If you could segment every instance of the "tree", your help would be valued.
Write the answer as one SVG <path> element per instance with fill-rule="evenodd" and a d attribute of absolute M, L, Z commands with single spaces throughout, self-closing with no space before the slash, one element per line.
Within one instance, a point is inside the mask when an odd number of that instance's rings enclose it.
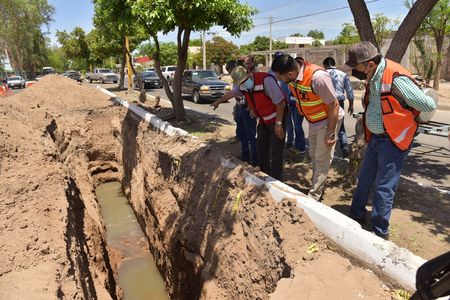
<path fill-rule="evenodd" d="M 436 59 L 434 75 L 434 79 L 433 88 L 437 90 L 439 89 L 439 85 L 442 59 L 445 54 L 442 50 L 444 42 L 445 37 L 450 34 L 450 24 L 449 20 L 450 12 L 450 0 L 440 0 L 437 4 L 431 11 L 424 20 L 419 29 L 422 34 L 426 34 L 431 36 L 434 38 L 436 47 Z M 404 2 L 406 6 L 411 9 L 415 4 L 415 0 L 408 0 Z M 419 43 L 418 48 L 421 52 L 420 44 L 420 40 L 417 42 Z M 424 53 L 423 57 L 426 57 L 426 54 Z"/>
<path fill-rule="evenodd" d="M 199 37 L 199 39 L 193 39 L 189 41 L 189 46 L 193 46 L 200 47 L 202 46 L 202 41 Z"/>
<path fill-rule="evenodd" d="M 103 39 L 114 41 L 117 45 L 121 45 L 121 51 L 114 54 L 122 55 L 119 87 L 124 88 L 124 71 L 127 58 L 131 66 L 132 71 L 136 76 L 136 71 L 132 62 L 131 52 L 144 40 L 148 37 L 142 27 L 140 22 L 133 16 L 131 6 L 133 1 L 121 0 L 93 0 L 94 4 L 94 24 L 99 31 L 99 34 L 105 38 Z M 129 43 L 129 52 L 126 47 L 126 42 L 127 38 Z M 138 76 L 138 82 L 142 92 L 142 85 Z"/>
<path fill-rule="evenodd" d="M 294 37 L 304 37 L 304 35 L 300 33 L 296 33 L 294 34 L 289 36 Z"/>
<path fill-rule="evenodd" d="M 263 36 L 256 36 L 253 42 L 249 43 L 250 44 L 242 45 L 240 48 L 240 53 L 244 55 L 250 54 L 251 52 L 258 51 L 265 51 L 269 50 L 270 46 L 270 41 L 269 37 Z M 279 50 L 288 48 L 288 46 L 285 42 L 279 41 L 274 41 L 273 45 L 273 49 Z M 254 55 L 255 62 L 258 64 L 266 62 L 265 61 L 265 57 L 262 55 Z"/>
<path fill-rule="evenodd" d="M 51 66 L 57 71 L 62 72 L 69 69 L 70 68 L 69 63 L 69 61 L 66 56 L 62 48 L 60 47 L 55 46 L 51 46 L 48 50 L 46 65 Z"/>
<path fill-rule="evenodd" d="M 109 58 L 114 57 L 114 62 L 121 55 L 122 49 L 121 41 L 118 37 L 117 39 L 106 38 L 104 34 L 98 28 L 94 28 L 87 34 L 86 39 L 89 51 L 89 63 L 94 66 L 102 66 L 104 60 Z M 114 66 L 110 66 L 111 68 Z"/>
<path fill-rule="evenodd" d="M 310 30 L 307 35 L 309 37 L 311 37 L 315 39 L 316 40 L 326 39 L 325 38 L 324 33 L 322 31 L 316 30 Z"/>
<path fill-rule="evenodd" d="M 422 22 L 437 2 L 439 0 L 417 0 L 414 4 L 401 24 L 396 33 L 387 52 L 386 57 L 394 61 L 399 62 L 403 56 L 413 36 Z M 371 42 L 378 47 L 370 19 L 370 15 L 365 2 L 358 0 L 348 0 L 354 19 L 356 27 L 360 36 L 361 40 Z"/>
<path fill-rule="evenodd" d="M 213 63 L 218 66 L 219 66 L 220 70 L 223 70 L 222 66 L 229 61 L 236 58 L 239 53 L 239 48 L 234 44 L 230 42 L 219 36 L 214 36 L 211 41 L 206 41 L 206 54 L 207 64 Z M 198 54 L 195 58 L 194 63 L 201 65 L 202 61 L 202 54 L 198 52 Z"/>
<path fill-rule="evenodd" d="M 1 26 L 0 35 L 0 47 L 6 49 L 13 69 L 20 71 L 35 71 L 41 68 L 47 59 L 47 45 L 48 41 L 42 28 L 50 23 L 54 11 L 54 7 L 48 4 L 46 0 L 2 0 L 0 3 L 0 22 Z"/>
<path fill-rule="evenodd" d="M 376 13 L 375 18 L 372 22 L 372 27 L 374 31 L 375 39 L 376 43 L 380 49 L 381 48 L 382 48 L 384 39 L 387 38 L 392 30 L 391 26 L 390 26 L 392 22 L 389 18 L 382 14 L 377 14 Z"/>
<path fill-rule="evenodd" d="M 339 44 L 350 45 L 356 43 L 358 43 L 360 40 L 357 29 L 356 28 L 353 24 L 347 23 L 343 23 L 343 28 L 340 33 L 336 38 L 334 41 L 334 44 Z"/>
<path fill-rule="evenodd" d="M 82 70 L 88 69 L 89 63 L 90 54 L 87 42 L 86 34 L 83 29 L 79 27 L 75 27 L 71 33 L 65 31 L 58 31 L 57 29 L 56 35 L 58 42 L 62 45 L 62 49 L 66 57 L 71 60 L 69 67 L 73 69 Z"/>
<path fill-rule="evenodd" d="M 160 61 L 161 65 L 176 65 L 177 61 L 177 49 L 178 51 L 177 45 L 173 42 L 169 42 L 167 43 L 161 43 L 160 46 Z M 143 43 L 137 49 L 139 54 L 149 56 L 153 58 L 153 55 L 156 50 L 155 45 L 154 45 L 150 43 Z"/>
<path fill-rule="evenodd" d="M 251 17 L 256 11 L 246 4 L 242 4 L 237 0 L 209 0 L 173 1 L 157 0 L 153 1 L 139 0 L 131 1 L 133 13 L 136 19 L 140 20 L 145 26 L 147 34 L 151 36 L 154 40 L 156 49 L 154 57 L 156 70 L 163 83 L 166 93 L 170 100 L 173 106 L 176 119 L 180 121 L 185 119 L 186 115 L 183 102 L 181 95 L 181 80 L 188 57 L 187 53 L 191 32 L 195 31 L 199 32 L 210 29 L 213 25 L 217 25 L 221 26 L 230 33 L 235 36 L 239 36 L 242 31 L 249 30 L 252 26 L 252 22 Z M 175 30 L 177 31 L 177 41 L 178 53 L 177 68 L 173 82 L 173 93 L 169 87 L 167 81 L 162 75 L 160 67 L 160 47 L 157 32 L 167 33 Z"/>

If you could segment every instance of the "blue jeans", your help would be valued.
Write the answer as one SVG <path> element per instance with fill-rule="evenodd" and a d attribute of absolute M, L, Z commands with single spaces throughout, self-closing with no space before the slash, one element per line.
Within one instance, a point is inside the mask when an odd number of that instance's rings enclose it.
<path fill-rule="evenodd" d="M 346 148 L 348 151 L 348 143 L 345 129 L 344 124 L 344 118 L 342 121 L 342 124 L 338 133 L 338 138 L 341 150 Z M 344 101 L 339 101 L 339 104 L 341 108 L 345 110 L 345 108 Z"/>
<path fill-rule="evenodd" d="M 294 102 L 290 101 L 289 104 L 289 115 L 286 121 L 287 145 L 294 145 L 297 149 L 301 151 L 305 151 L 305 135 L 302 126 L 303 118 L 305 118 L 301 115 L 299 113 Z M 293 143 L 294 139 L 295 135 L 295 144 Z"/>
<path fill-rule="evenodd" d="M 357 186 L 353 196 L 350 213 L 350 217 L 356 219 L 364 219 L 366 212 L 366 205 L 368 201 L 369 193 L 372 186 L 374 183 L 374 194 L 372 204 L 371 222 L 373 231 L 378 235 L 383 236 L 389 234 L 389 221 L 393 204 L 395 192 L 399 181 L 403 163 L 411 148 L 404 152 L 398 149 L 390 140 L 387 136 L 372 135 L 367 147 L 359 173 Z"/>
<path fill-rule="evenodd" d="M 257 165 L 257 158 L 256 135 L 256 119 L 250 118 L 250 114 L 246 107 L 247 106 L 236 105 L 236 109 L 235 118 L 237 126 L 236 133 L 241 145 L 241 152 L 243 161 L 251 163 L 253 165 Z"/>

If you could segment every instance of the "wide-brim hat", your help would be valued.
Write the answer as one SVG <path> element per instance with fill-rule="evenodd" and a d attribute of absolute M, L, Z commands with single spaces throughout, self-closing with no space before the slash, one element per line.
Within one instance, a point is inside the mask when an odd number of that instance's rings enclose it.
<path fill-rule="evenodd" d="M 236 69 L 235 67 L 231 73 L 231 76 L 235 85 L 241 85 L 244 81 L 248 79 L 249 76 L 246 69 L 245 68 L 241 66 L 237 66 Z"/>
<path fill-rule="evenodd" d="M 367 41 L 364 41 L 353 45 L 349 48 L 347 52 L 348 56 L 348 60 L 338 69 L 340 69 L 346 72 L 351 70 L 355 68 L 358 64 L 369 60 L 379 55 L 378 49 L 371 43 Z"/>

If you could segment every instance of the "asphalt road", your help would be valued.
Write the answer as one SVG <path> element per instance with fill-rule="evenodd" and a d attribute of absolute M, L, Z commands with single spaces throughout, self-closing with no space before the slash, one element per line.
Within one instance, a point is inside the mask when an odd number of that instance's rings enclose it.
<path fill-rule="evenodd" d="M 448 137 L 424 134 L 419 134 L 416 138 L 414 145 L 404 165 L 402 176 L 424 185 L 434 187 L 443 190 L 450 194 L 450 143 Z M 221 104 L 217 110 L 214 110 L 210 103 L 197 104 L 193 103 L 189 96 L 184 96 L 184 102 L 185 108 L 194 110 L 211 115 L 211 118 L 215 117 L 233 122 L 232 111 L 234 104 L 234 100 Z M 345 121 L 346 131 L 351 141 L 355 134 L 355 130 L 356 119 L 346 114 Z M 432 121 L 450 124 L 450 111 L 444 110 L 437 110 Z M 151 95 L 160 95 L 163 102 L 168 99 L 164 89 L 151 89 L 146 92 Z M 115 87 L 115 84 L 83 83 L 92 86 L 101 86 L 105 88 Z M 361 101 L 355 100 L 355 113 L 362 112 L 362 108 Z M 362 91 L 355 91 L 355 99 L 361 99 Z M 304 120 L 303 127 L 307 136 L 308 126 Z M 17 88 L 14 93 L 20 92 L 22 90 Z"/>

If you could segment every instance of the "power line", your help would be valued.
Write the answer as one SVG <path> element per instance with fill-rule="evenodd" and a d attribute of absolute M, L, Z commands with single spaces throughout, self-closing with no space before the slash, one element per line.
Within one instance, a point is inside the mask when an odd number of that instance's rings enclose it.
<path fill-rule="evenodd" d="M 337 10 L 341 10 L 351 7 L 347 5 L 347 6 L 340 7 L 322 11 L 312 13 L 295 17 L 284 19 L 276 21 L 270 22 L 265 23 L 256 25 L 254 27 L 262 26 L 272 24 L 288 21 L 296 19 L 304 18 L 308 17 L 322 14 L 337 11 Z M 371 1 L 367 1 L 366 4 L 375 2 L 380 0 L 369 0 Z"/>

